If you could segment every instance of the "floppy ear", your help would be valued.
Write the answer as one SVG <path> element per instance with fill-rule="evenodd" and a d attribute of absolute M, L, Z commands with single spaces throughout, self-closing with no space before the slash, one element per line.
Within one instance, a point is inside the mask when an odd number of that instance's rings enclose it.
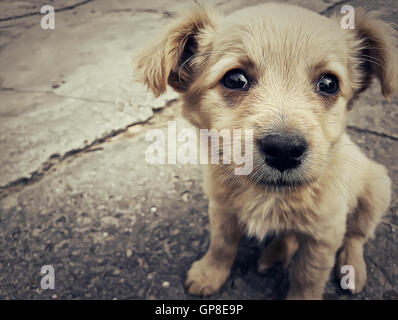
<path fill-rule="evenodd" d="M 359 68 L 361 73 L 359 83 L 359 92 L 365 90 L 368 86 L 373 76 L 376 76 L 380 81 L 383 95 L 387 98 L 391 97 L 398 88 L 398 53 L 396 45 L 397 41 L 397 32 L 393 26 L 381 20 L 377 13 L 367 11 L 363 8 L 356 8 L 355 11 L 355 37 L 358 41 L 355 50 L 355 58 L 359 64 Z"/>
<path fill-rule="evenodd" d="M 215 28 L 216 15 L 209 9 L 203 5 L 196 5 L 191 11 L 181 16 L 178 20 L 171 24 L 161 39 L 147 48 L 139 54 L 137 58 L 136 69 L 140 74 L 142 81 L 158 96 L 166 91 L 167 83 L 176 90 L 180 92 L 186 91 L 194 76 L 193 64 L 191 62 L 193 55 L 197 52 L 200 39 L 205 33 L 210 32 Z"/>

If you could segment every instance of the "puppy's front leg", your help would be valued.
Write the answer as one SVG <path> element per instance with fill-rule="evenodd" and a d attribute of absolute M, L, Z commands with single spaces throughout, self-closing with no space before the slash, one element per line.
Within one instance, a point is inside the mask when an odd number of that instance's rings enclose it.
<path fill-rule="evenodd" d="M 317 240 L 309 238 L 301 238 L 299 248 L 297 252 L 296 260 L 293 265 L 290 289 L 287 296 L 287 299 L 322 299 L 323 292 L 335 262 L 335 255 L 341 242 L 337 241 L 333 241 Z"/>
<path fill-rule="evenodd" d="M 186 282 L 185 284 L 190 294 L 199 295 L 210 295 L 216 293 L 224 283 L 229 275 L 232 264 L 236 255 L 238 245 L 242 234 L 237 222 L 236 216 L 214 200 L 210 200 L 209 211 L 211 234 L 211 241 L 209 249 L 203 258 L 194 263 L 188 273 Z"/>

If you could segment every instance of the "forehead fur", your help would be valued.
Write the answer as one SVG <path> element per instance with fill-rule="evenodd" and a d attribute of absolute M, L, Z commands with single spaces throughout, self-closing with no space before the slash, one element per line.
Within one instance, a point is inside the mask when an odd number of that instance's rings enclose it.
<path fill-rule="evenodd" d="M 304 50 L 308 51 L 315 56 L 318 55 L 322 56 L 335 53 L 336 54 L 346 53 L 345 38 L 345 32 L 340 27 L 337 21 L 320 15 L 304 8 L 287 5 L 273 4 L 266 4 L 259 6 L 246 8 L 227 17 L 220 23 L 214 36 L 214 44 L 217 49 L 221 49 L 229 50 L 233 49 L 247 53 L 251 57 L 255 59 L 273 57 L 294 58 Z"/>

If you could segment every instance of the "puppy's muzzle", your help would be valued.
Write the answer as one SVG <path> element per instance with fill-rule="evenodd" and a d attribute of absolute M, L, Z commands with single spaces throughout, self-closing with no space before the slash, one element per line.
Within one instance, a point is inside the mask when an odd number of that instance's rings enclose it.
<path fill-rule="evenodd" d="M 308 148 L 308 145 L 305 139 L 301 134 L 286 133 L 279 135 L 268 135 L 259 141 L 260 148 L 265 157 L 265 161 L 269 166 L 278 170 L 281 172 L 298 167 L 301 163 L 305 156 Z"/>

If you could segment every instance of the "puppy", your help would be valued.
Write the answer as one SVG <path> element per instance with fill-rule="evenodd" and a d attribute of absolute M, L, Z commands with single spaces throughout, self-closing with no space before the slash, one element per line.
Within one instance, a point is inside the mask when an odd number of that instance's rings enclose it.
<path fill-rule="evenodd" d="M 397 88 L 397 49 L 395 45 L 395 30 L 372 13 L 355 7 L 355 30 L 341 29 L 339 17 L 328 18 L 300 7 L 276 4 L 265 4 L 243 9 L 225 17 L 202 5 L 198 5 L 170 26 L 163 37 L 144 51 L 137 61 L 137 68 L 144 82 L 157 96 L 165 92 L 167 84 L 180 93 L 183 103 L 183 115 L 197 128 L 216 129 L 252 128 L 254 133 L 253 170 L 248 175 L 234 176 L 234 164 L 208 165 L 205 171 L 205 191 L 209 198 L 209 211 L 211 230 L 211 244 L 205 256 L 193 264 L 187 275 L 186 286 L 189 293 L 196 295 L 211 295 L 218 291 L 229 275 L 240 238 L 244 233 L 262 239 L 270 232 L 277 234 L 272 243 L 266 247 L 259 260 L 259 269 L 264 270 L 276 262 L 283 262 L 287 267 L 293 257 L 291 283 L 287 299 L 322 299 L 325 285 L 335 264 L 338 250 L 337 268 L 349 264 L 355 270 L 355 292 L 361 291 L 366 281 L 366 267 L 363 255 L 363 246 L 373 234 L 377 225 L 390 203 L 391 183 L 385 168 L 366 157 L 345 132 L 347 112 L 352 102 L 369 84 L 374 76 L 380 81 L 382 93 L 388 99 Z"/>

